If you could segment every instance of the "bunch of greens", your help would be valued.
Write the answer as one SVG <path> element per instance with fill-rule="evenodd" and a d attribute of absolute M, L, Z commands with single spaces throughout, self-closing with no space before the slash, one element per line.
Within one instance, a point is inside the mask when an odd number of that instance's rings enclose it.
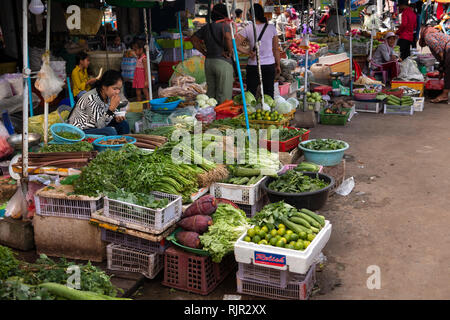
<path fill-rule="evenodd" d="M 248 219 L 243 211 L 235 208 L 229 204 L 219 204 L 216 212 L 212 215 L 213 221 L 213 225 L 209 226 L 208 231 L 199 237 L 204 250 L 210 253 L 213 261 L 219 263 L 225 255 L 233 252 L 235 243 L 240 236 L 250 227 Z"/>
<path fill-rule="evenodd" d="M 308 131 L 305 129 L 296 129 L 298 128 L 291 129 L 287 128 L 283 128 L 279 130 L 279 137 L 278 141 L 286 141 L 292 138 L 303 135 L 303 134 Z"/>
<path fill-rule="evenodd" d="M 63 138 L 70 140 L 77 140 L 81 139 L 81 136 L 78 134 L 73 132 L 63 131 L 59 131 L 61 132 L 57 132 L 57 135 Z"/>
<path fill-rule="evenodd" d="M 55 300 L 55 298 L 47 289 L 36 286 L 31 286 L 22 282 L 21 278 L 10 278 L 6 280 L 0 280 L 0 300 Z"/>
<path fill-rule="evenodd" d="M 157 209 L 166 207 L 170 201 L 167 199 L 156 199 L 154 195 L 150 194 L 137 193 L 133 193 L 127 192 L 123 190 L 118 190 L 120 191 L 106 193 L 108 198 L 117 200 L 137 205 L 148 208 Z"/>
<path fill-rule="evenodd" d="M 164 103 L 168 103 L 173 102 L 180 100 L 181 99 L 177 96 L 173 96 L 175 97 L 168 97 L 164 102 Z"/>
<path fill-rule="evenodd" d="M 173 133 L 177 128 L 176 126 L 165 126 L 161 127 L 158 127 L 149 129 L 145 129 L 143 133 L 146 134 L 159 136 L 163 136 L 170 139 Z"/>
<path fill-rule="evenodd" d="M 92 144 L 86 141 L 82 141 L 71 144 L 49 144 L 43 147 L 38 151 L 42 153 L 57 152 L 86 152 L 93 151 L 94 149 Z"/>
<path fill-rule="evenodd" d="M 315 150 L 339 150 L 345 148 L 346 146 L 344 142 L 332 139 L 317 139 L 309 142 L 305 144 L 302 144 L 303 147 L 308 149 Z"/>
<path fill-rule="evenodd" d="M 281 223 L 282 223 L 281 219 L 290 217 L 297 212 L 296 208 L 282 201 L 274 203 L 271 203 L 265 206 L 261 211 L 256 213 L 250 220 L 251 224 L 255 225 L 260 226 L 266 225 L 272 229 Z"/>
<path fill-rule="evenodd" d="M 0 246 L 0 280 L 2 279 L 6 279 L 11 276 L 13 276 L 16 270 L 19 265 L 19 262 L 16 258 L 13 251 L 9 248 L 2 246 Z"/>
<path fill-rule="evenodd" d="M 322 189 L 329 185 L 328 183 L 320 179 L 317 174 L 315 179 L 303 174 L 300 170 L 289 170 L 284 174 L 280 176 L 269 184 L 268 188 L 277 192 L 294 193 L 310 192 Z"/>

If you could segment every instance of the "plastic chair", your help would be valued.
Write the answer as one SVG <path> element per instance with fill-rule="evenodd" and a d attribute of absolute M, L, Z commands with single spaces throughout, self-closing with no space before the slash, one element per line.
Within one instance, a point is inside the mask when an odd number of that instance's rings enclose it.
<path fill-rule="evenodd" d="M 386 70 L 382 70 L 382 66 L 377 64 L 372 61 L 370 63 L 371 67 L 370 74 L 371 77 L 375 77 L 375 75 L 380 73 L 382 74 L 383 82 L 386 84 L 388 80 L 388 73 Z M 374 67 L 376 68 L 373 68 Z"/>

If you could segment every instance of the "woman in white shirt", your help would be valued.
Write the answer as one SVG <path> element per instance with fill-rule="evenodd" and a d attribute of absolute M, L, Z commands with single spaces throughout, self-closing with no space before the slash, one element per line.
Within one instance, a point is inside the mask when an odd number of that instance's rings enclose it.
<path fill-rule="evenodd" d="M 266 17 L 264 15 L 264 10 L 260 4 L 254 4 L 254 8 L 256 25 L 256 37 L 261 41 L 259 53 L 263 82 L 263 93 L 273 97 L 274 93 L 274 83 L 276 74 L 281 73 L 280 62 L 280 56 L 277 31 L 274 25 L 268 24 Z M 247 90 L 256 96 L 257 89 L 260 83 L 257 66 L 255 41 L 253 29 L 253 25 L 249 24 L 236 35 L 237 47 L 239 52 L 250 55 L 248 63 L 246 77 Z M 250 44 L 250 51 L 242 45 L 248 41 Z"/>

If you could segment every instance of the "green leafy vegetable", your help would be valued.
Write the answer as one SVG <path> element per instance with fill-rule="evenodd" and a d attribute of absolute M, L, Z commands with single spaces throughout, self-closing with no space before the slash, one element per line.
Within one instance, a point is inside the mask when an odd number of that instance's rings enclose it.
<path fill-rule="evenodd" d="M 303 147 L 308 149 L 315 150 L 339 150 L 345 148 L 346 146 L 344 142 L 332 139 L 317 139 L 309 142 L 305 144 L 302 144 Z"/>
<path fill-rule="evenodd" d="M 294 193 L 310 192 L 320 190 L 328 186 L 328 183 L 322 180 L 317 176 L 316 178 L 312 178 L 308 176 L 303 174 L 300 170 L 290 170 L 276 179 L 269 184 L 268 188 L 277 192 Z"/>
<path fill-rule="evenodd" d="M 167 199 L 156 199 L 154 195 L 150 194 L 134 193 L 127 192 L 123 190 L 118 190 L 120 191 L 105 193 L 109 198 L 129 203 L 153 209 L 162 208 L 166 207 L 170 201 Z"/>
<path fill-rule="evenodd" d="M 49 144 L 43 147 L 38 151 L 42 153 L 55 152 L 86 152 L 93 151 L 94 149 L 92 144 L 86 141 L 81 141 L 71 144 Z"/>
<path fill-rule="evenodd" d="M 71 132 L 65 131 L 60 131 L 56 133 L 59 136 L 66 139 L 73 140 L 77 140 L 81 139 L 81 136 L 79 134 Z"/>

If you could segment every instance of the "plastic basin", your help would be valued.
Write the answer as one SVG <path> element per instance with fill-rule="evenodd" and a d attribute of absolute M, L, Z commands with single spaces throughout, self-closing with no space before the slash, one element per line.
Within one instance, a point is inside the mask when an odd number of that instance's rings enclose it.
<path fill-rule="evenodd" d="M 323 189 L 311 192 L 295 193 L 291 193 L 279 192 L 269 189 L 268 186 L 275 178 L 270 178 L 263 182 L 261 185 L 262 190 L 266 191 L 267 194 L 271 203 L 280 201 L 284 200 L 286 203 L 290 204 L 298 209 L 306 208 L 310 210 L 318 210 L 324 206 L 328 198 L 329 190 L 334 186 L 335 182 L 334 178 L 325 174 L 321 173 L 305 172 L 301 172 L 305 175 L 312 177 L 316 177 L 316 174 L 321 179 L 329 183 L 329 185 Z M 284 173 L 279 176 L 285 175 Z"/>
<path fill-rule="evenodd" d="M 57 123 L 55 124 L 54 124 L 50 127 L 51 133 L 55 142 L 62 143 L 73 143 L 82 141 L 85 137 L 85 132 L 80 129 L 72 125 L 64 123 Z M 67 139 L 62 137 L 57 134 L 61 132 L 67 132 L 74 133 L 80 135 L 80 139 Z"/>
<path fill-rule="evenodd" d="M 181 103 L 181 99 L 178 100 L 173 102 L 165 103 L 165 102 L 167 99 L 167 97 L 163 98 L 160 98 L 151 100 L 150 103 L 153 111 L 154 110 L 163 110 L 170 111 L 176 109 L 179 104 Z"/>
<path fill-rule="evenodd" d="M 126 144 L 110 145 L 106 145 L 100 144 L 101 141 L 105 141 L 115 139 L 124 138 L 128 141 L 127 144 L 133 144 L 137 141 L 135 138 L 127 136 L 121 136 L 117 135 L 119 136 L 110 136 L 102 137 L 97 139 L 92 142 L 94 149 L 101 152 L 101 151 L 105 151 L 110 149 L 113 150 L 118 150 L 123 146 Z"/>
<path fill-rule="evenodd" d="M 315 163 L 324 166 L 333 166 L 338 165 L 341 161 L 344 155 L 345 150 L 349 149 L 349 144 L 344 141 L 336 140 L 345 143 L 345 148 L 337 150 L 314 150 L 308 149 L 302 146 L 309 142 L 316 140 L 317 139 L 313 139 L 305 141 L 301 142 L 298 146 L 304 153 L 305 161 Z"/>

